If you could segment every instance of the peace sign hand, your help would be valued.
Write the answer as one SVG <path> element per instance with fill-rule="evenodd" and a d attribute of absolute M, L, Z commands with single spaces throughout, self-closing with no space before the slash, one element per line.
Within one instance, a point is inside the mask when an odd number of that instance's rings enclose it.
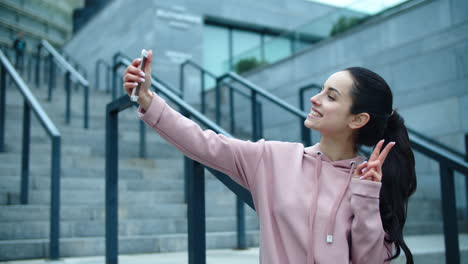
<path fill-rule="evenodd" d="M 384 142 L 383 139 L 379 141 L 370 157 L 368 162 L 365 162 L 358 166 L 354 173 L 354 177 L 359 177 L 361 180 L 364 179 L 372 181 L 381 182 L 382 178 L 382 166 L 387 156 L 391 149 L 396 143 L 392 142 L 388 143 L 382 152 L 380 152 Z"/>

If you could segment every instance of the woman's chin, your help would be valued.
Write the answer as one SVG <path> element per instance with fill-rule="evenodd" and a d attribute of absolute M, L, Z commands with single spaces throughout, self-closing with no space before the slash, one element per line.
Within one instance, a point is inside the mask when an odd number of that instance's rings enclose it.
<path fill-rule="evenodd" d="M 314 122 L 308 119 L 307 118 L 304 122 L 304 126 L 310 129 L 320 132 L 315 125 Z"/>

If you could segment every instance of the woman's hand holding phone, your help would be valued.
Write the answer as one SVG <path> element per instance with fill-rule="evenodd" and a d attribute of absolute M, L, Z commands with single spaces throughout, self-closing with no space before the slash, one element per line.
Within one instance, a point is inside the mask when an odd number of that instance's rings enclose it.
<path fill-rule="evenodd" d="M 140 84 L 139 92 L 138 97 L 138 104 L 146 111 L 150 105 L 152 100 L 153 94 L 150 89 L 151 85 L 151 72 L 152 54 L 152 50 L 148 51 L 148 57 L 144 69 L 140 70 L 138 66 L 139 66 L 142 61 L 141 58 L 134 59 L 130 65 L 126 68 L 123 74 L 123 86 L 128 96 L 132 96 L 132 91 Z"/>

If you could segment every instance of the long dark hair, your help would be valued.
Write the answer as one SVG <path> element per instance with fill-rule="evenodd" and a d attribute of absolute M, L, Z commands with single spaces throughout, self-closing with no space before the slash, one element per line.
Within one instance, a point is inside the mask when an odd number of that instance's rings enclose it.
<path fill-rule="evenodd" d="M 382 184 L 380 194 L 380 211 L 383 227 L 387 235 L 385 241 L 394 243 L 396 250 L 395 255 L 391 256 L 389 260 L 397 258 L 403 249 L 408 264 L 413 264 L 413 255 L 403 239 L 403 228 L 406 220 L 408 199 L 416 190 L 416 180 L 414 155 L 411 149 L 407 130 L 403 119 L 393 107 L 393 96 L 390 87 L 381 76 L 367 69 L 360 67 L 351 67 L 344 70 L 350 73 L 353 80 L 353 87 L 351 91 L 352 102 L 351 113 L 356 114 L 367 112 L 370 116 L 370 121 L 356 132 L 356 146 L 375 146 L 381 138 L 385 140 L 382 150 L 388 142 L 394 141 L 396 144 L 389 153 L 382 167 Z"/>

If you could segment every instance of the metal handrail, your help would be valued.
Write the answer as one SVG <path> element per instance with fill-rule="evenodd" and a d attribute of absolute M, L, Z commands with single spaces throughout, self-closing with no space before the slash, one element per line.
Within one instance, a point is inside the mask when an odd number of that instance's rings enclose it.
<path fill-rule="evenodd" d="M 203 67 L 191 60 L 187 60 L 180 65 L 180 90 L 184 92 L 184 75 L 186 66 L 191 66 L 200 71 L 201 89 L 201 110 L 204 115 L 206 112 L 206 102 L 205 79 L 204 81 L 205 74 L 213 79 L 216 83 L 218 77 L 213 73 L 203 68 Z M 247 248 L 245 232 L 245 214 L 243 201 L 237 196 L 236 202 L 237 246 L 238 249 L 243 249 Z M 223 80 L 222 83 L 229 88 L 229 98 L 230 128 L 230 132 L 234 135 L 236 131 L 236 124 L 234 114 L 235 113 L 234 106 L 234 93 L 239 94 L 245 98 L 250 99 L 251 96 L 237 87 Z M 253 102 L 252 106 L 256 108 L 255 112 L 258 116 L 251 117 L 255 126 L 254 131 L 263 131 L 262 111 L 263 107 L 261 102 Z M 262 137 L 262 133 L 254 133 L 253 140 Z M 219 85 L 216 85 L 216 99 L 219 100 Z M 217 114 L 217 124 L 220 125 L 220 120 Z"/>
<path fill-rule="evenodd" d="M 59 258 L 59 240 L 60 228 L 59 224 L 60 216 L 60 179 L 61 167 L 60 163 L 61 147 L 61 134 L 57 128 L 45 112 L 24 81 L 17 72 L 2 51 L 0 51 L 1 70 L 0 99 L 0 152 L 4 152 L 5 123 L 6 103 L 6 77 L 8 73 L 21 93 L 24 99 L 23 137 L 21 180 L 21 190 L 20 195 L 21 204 L 28 204 L 29 178 L 30 135 L 31 125 L 31 111 L 33 111 L 42 126 L 46 131 L 52 142 L 51 161 L 51 188 L 50 229 L 49 250 L 50 258 L 55 260 Z"/>
<path fill-rule="evenodd" d="M 250 81 L 244 78 L 233 72 L 229 72 L 224 74 L 217 78 L 216 99 L 216 120 L 220 120 L 221 116 L 220 111 L 220 97 L 219 84 L 225 79 L 229 78 L 238 82 L 251 91 L 252 111 L 253 119 L 257 119 L 258 121 L 253 123 L 254 133 L 257 137 L 262 135 L 261 126 L 257 125 L 261 122 L 260 114 L 257 109 L 253 105 L 257 100 L 256 98 L 258 94 L 267 100 L 283 109 L 299 118 L 301 122 L 301 127 L 300 125 L 302 143 L 305 145 L 311 145 L 311 134 L 310 129 L 307 129 L 303 124 L 303 120 L 307 118 L 307 113 L 300 110 L 276 96 L 254 84 Z"/>
<path fill-rule="evenodd" d="M 110 65 L 103 59 L 99 59 L 96 61 L 95 68 L 95 90 L 98 90 L 100 85 L 100 71 L 101 65 L 104 66 L 106 75 L 106 85 L 105 89 L 106 93 L 109 93 L 110 91 L 110 81 L 112 69 Z"/>
<path fill-rule="evenodd" d="M 206 115 L 206 97 L 205 82 L 204 78 L 205 74 L 211 78 L 216 82 L 218 77 L 213 73 L 205 69 L 201 66 L 191 60 L 187 60 L 180 65 L 180 89 L 184 94 L 184 79 L 185 67 L 189 65 L 200 71 L 201 91 L 200 96 L 201 108 L 201 112 Z M 234 115 L 234 98 L 233 94 L 236 93 L 244 97 L 245 98 L 250 99 L 250 95 L 232 84 L 225 81 L 221 82 L 228 87 L 230 95 L 229 98 L 230 125 L 230 133 L 235 134 L 236 127 Z M 261 115 L 262 109 L 262 102 L 256 102 L 258 109 L 259 116 Z M 261 127 L 264 125 L 260 121 L 259 126 Z M 219 119 L 217 119 L 217 123 L 219 124 Z M 258 120 L 262 121 L 261 119 Z"/>
<path fill-rule="evenodd" d="M 106 108 L 106 263 L 111 264 L 117 263 L 118 251 L 118 113 L 130 107 L 135 104 L 129 100 L 128 96 L 124 95 L 108 104 Z M 186 177 L 189 181 L 188 186 L 189 197 L 188 204 L 189 256 L 189 263 L 205 263 L 206 255 L 205 234 L 205 207 L 203 167 L 199 163 L 186 158 L 185 161 L 185 168 Z M 159 94 L 164 96 L 177 105 L 185 116 L 198 120 L 201 124 L 217 133 L 223 134 L 227 137 L 233 137 L 229 133 L 203 115 L 182 99 L 172 89 L 161 83 L 152 77 L 152 87 Z M 211 168 L 205 167 L 211 172 L 224 184 L 232 191 L 243 199 L 248 205 L 254 209 L 253 199 L 249 191 L 238 184 L 228 176 Z M 120 58 L 115 61 L 119 64 L 129 65 L 131 61 L 124 58 Z M 117 64 L 112 67 L 116 68 Z"/>
<path fill-rule="evenodd" d="M 54 64 L 51 62 L 56 62 L 59 67 L 64 71 L 65 77 L 66 102 L 65 119 L 66 123 L 69 124 L 71 117 L 71 111 L 70 107 L 71 103 L 71 82 L 84 87 L 84 94 L 83 92 L 84 102 L 83 108 L 84 116 L 84 127 L 86 130 L 89 126 L 89 82 L 71 65 L 67 62 L 47 40 L 42 40 L 38 46 L 36 66 L 36 86 L 39 87 L 39 82 L 40 76 L 39 71 L 40 65 L 40 61 L 39 57 L 43 47 L 49 54 L 49 82 L 48 99 L 50 102 L 52 95 L 52 90 L 55 83 L 55 71 Z"/>
<path fill-rule="evenodd" d="M 69 55 L 66 51 L 62 50 L 61 53 L 65 60 L 69 62 L 77 71 L 78 72 L 87 80 L 87 70 L 80 64 Z M 76 92 L 79 88 L 79 85 L 76 83 L 74 83 L 74 89 Z"/>

